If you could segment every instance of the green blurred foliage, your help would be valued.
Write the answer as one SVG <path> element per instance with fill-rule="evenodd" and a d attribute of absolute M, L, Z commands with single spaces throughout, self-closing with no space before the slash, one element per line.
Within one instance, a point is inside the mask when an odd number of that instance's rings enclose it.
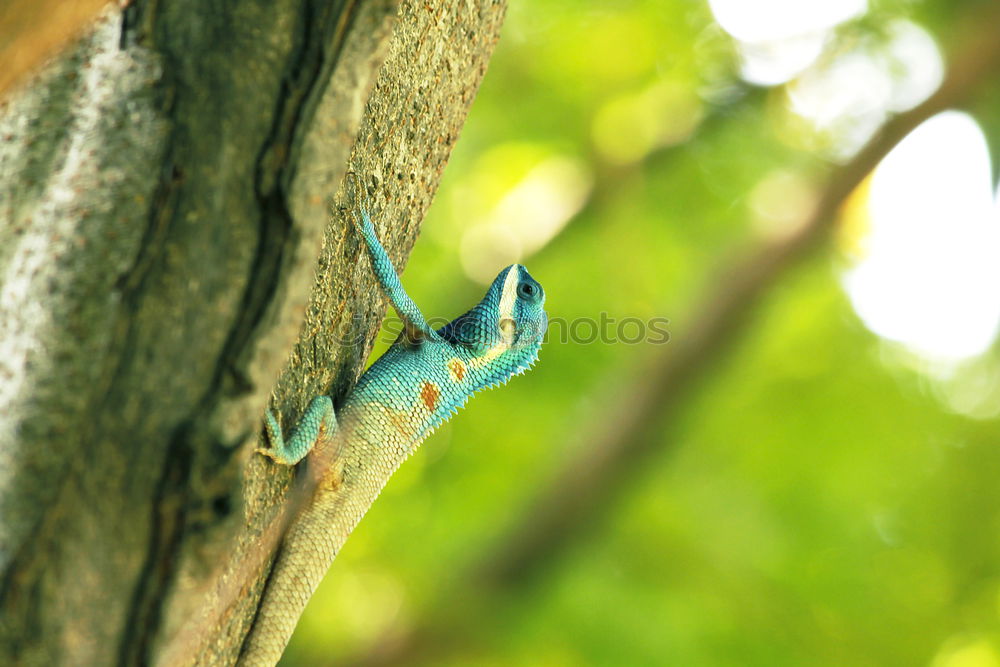
<path fill-rule="evenodd" d="M 839 283 L 840 259 L 822 253 L 784 278 L 760 307 L 748 335 L 695 387 L 678 417 L 660 429 L 661 451 L 585 536 L 531 581 L 452 614 L 460 622 L 421 663 L 496 665 L 918 665 L 987 667 L 1000 664 L 1000 462 L 995 421 L 976 421 L 950 413 L 937 398 L 932 381 L 909 368 L 856 317 Z M 502 40 L 402 280 L 428 316 L 454 317 L 479 298 L 484 287 L 465 275 L 463 238 L 536 168 L 553 160 L 567 165 L 585 194 L 569 224 L 523 261 L 545 287 L 550 318 L 667 317 L 676 340 L 731 251 L 754 241 L 750 192 L 777 168 L 818 183 L 830 165 L 796 141 L 780 88 L 759 90 L 740 81 L 732 41 L 714 22 L 707 4 L 690 0 L 625 1 L 537 0 L 511 3 Z M 341 553 L 303 620 L 283 664 L 330 664 L 363 654 L 391 628 L 406 628 L 447 613 L 439 595 L 520 515 L 554 468 L 577 453 L 582 434 L 602 417 L 602 406 L 642 374 L 647 345 L 567 342 L 552 336 L 535 370 L 477 398 L 400 469 Z M 865 30 L 906 15 L 943 39 L 953 39 L 955 4 L 896 1 L 877 3 L 853 29 Z"/>

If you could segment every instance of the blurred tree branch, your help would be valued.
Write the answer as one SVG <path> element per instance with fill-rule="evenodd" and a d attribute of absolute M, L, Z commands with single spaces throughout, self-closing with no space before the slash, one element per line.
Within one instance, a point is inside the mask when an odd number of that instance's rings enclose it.
<path fill-rule="evenodd" d="M 918 125 L 938 112 L 968 104 L 974 97 L 995 86 L 996 74 L 1000 69 L 1000 44 L 994 28 L 1000 23 L 1000 8 L 979 6 L 958 22 L 961 40 L 941 87 L 919 106 L 890 118 L 849 162 L 832 170 L 813 210 L 789 236 L 759 243 L 720 267 L 709 281 L 700 310 L 681 320 L 693 323 L 683 331 L 675 331 L 671 344 L 647 357 L 629 386 L 617 388 L 606 400 L 600 418 L 568 437 L 580 443 L 569 448 L 570 458 L 537 493 L 511 528 L 499 534 L 472 567 L 455 577 L 435 600 L 435 611 L 409 632 L 392 630 L 373 644 L 373 649 L 359 663 L 374 665 L 423 659 L 457 647 L 475 633 L 476 611 L 496 602 L 501 592 L 532 583 L 540 572 L 586 533 L 591 533 L 656 452 L 664 447 L 661 430 L 694 394 L 697 387 L 746 331 L 758 304 L 770 289 L 829 239 L 842 204 L 887 154 Z"/>

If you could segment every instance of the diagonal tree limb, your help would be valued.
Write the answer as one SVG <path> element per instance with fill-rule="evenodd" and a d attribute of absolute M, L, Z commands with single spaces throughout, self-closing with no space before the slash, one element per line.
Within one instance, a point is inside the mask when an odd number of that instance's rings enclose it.
<path fill-rule="evenodd" d="M 760 245 L 719 272 L 701 302 L 707 305 L 691 319 L 692 327 L 674 338 L 674 344 L 649 360 L 648 369 L 622 402 L 611 407 L 599 422 L 604 428 L 587 428 L 581 433 L 591 433 L 575 455 L 536 500 L 522 522 L 515 527 L 475 576 L 485 584 L 503 585 L 525 577 L 579 531 L 586 520 L 631 476 L 631 472 L 658 444 L 650 435 L 690 393 L 690 385 L 742 334 L 759 300 L 776 282 L 826 240 L 833 229 L 837 213 L 851 193 L 905 136 L 927 119 L 944 110 L 966 103 L 1000 67 L 1000 43 L 993 28 L 1000 19 L 1000 12 L 994 11 L 993 16 L 981 23 L 992 28 L 973 37 L 966 50 L 957 56 L 939 90 L 919 106 L 891 118 L 851 161 L 832 172 L 812 214 L 793 236 Z"/>
<path fill-rule="evenodd" d="M 487 585 L 506 585 L 526 577 L 576 535 L 587 522 L 630 478 L 658 443 L 653 434 L 691 393 L 691 386 L 742 335 L 761 297 L 796 265 L 829 238 L 841 207 L 854 190 L 902 139 L 925 120 L 942 111 L 964 104 L 1000 69 L 1000 43 L 992 29 L 988 35 L 978 35 L 958 57 L 938 91 L 919 106 L 891 118 L 852 160 L 832 172 L 811 215 L 792 236 L 761 244 L 719 271 L 703 298 L 696 301 L 706 306 L 689 320 L 693 323 L 687 331 L 680 332 L 663 351 L 649 359 L 632 390 L 619 393 L 624 399 L 610 406 L 599 422 L 581 431 L 583 444 L 572 451 L 578 452 L 544 489 L 517 526 L 497 542 L 498 547 L 476 572 L 475 578 Z M 1000 19 L 1000 12 L 983 23 L 994 27 Z"/>
<path fill-rule="evenodd" d="M 793 234 L 752 248 L 718 271 L 700 300 L 704 307 L 688 319 L 693 325 L 675 335 L 671 344 L 649 358 L 632 386 L 615 392 L 596 423 L 587 424 L 574 438 L 581 443 L 571 448 L 572 455 L 540 491 L 510 529 L 500 534 L 469 571 L 457 577 L 435 603 L 436 609 L 463 609 L 456 614 L 432 616 L 406 634 L 388 635 L 375 643 L 375 649 L 360 661 L 364 664 L 385 664 L 428 657 L 446 646 L 454 648 L 461 633 L 447 623 L 453 620 L 468 626 L 477 606 L 487 606 L 491 592 L 529 585 L 538 573 L 595 525 L 663 443 L 657 435 L 693 394 L 696 386 L 740 339 L 751 322 L 760 299 L 791 270 L 825 244 L 835 226 L 837 214 L 847 198 L 897 144 L 923 121 L 942 111 L 966 104 L 990 85 L 1000 66 L 1000 43 L 993 28 L 1000 22 L 1000 11 L 995 7 L 967 18 L 966 24 L 979 27 L 970 29 L 940 88 L 919 106 L 890 118 L 852 160 L 832 171 L 813 211 Z"/>

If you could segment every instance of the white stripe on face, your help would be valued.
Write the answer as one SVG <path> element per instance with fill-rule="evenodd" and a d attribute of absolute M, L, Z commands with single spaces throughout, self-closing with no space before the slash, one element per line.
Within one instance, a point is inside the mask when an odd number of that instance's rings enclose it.
<path fill-rule="evenodd" d="M 519 266 L 515 264 L 509 268 L 503 284 L 499 306 L 499 323 L 506 319 L 513 319 L 513 313 L 517 295 L 517 287 L 519 279 Z"/>
<path fill-rule="evenodd" d="M 504 320 L 514 323 L 514 310 L 517 297 L 517 287 L 519 283 L 520 272 L 518 265 L 513 265 L 508 271 L 505 277 L 498 309 L 498 318 L 497 323 L 501 336 L 501 340 L 482 355 L 468 361 L 473 368 L 480 368 L 487 365 L 510 348 L 515 332 L 513 327 L 503 327 Z"/>

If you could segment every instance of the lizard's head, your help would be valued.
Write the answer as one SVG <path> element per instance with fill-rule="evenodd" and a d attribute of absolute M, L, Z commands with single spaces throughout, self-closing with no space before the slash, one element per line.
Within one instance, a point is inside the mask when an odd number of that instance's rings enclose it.
<path fill-rule="evenodd" d="M 483 299 L 473 309 L 441 329 L 439 333 L 450 342 L 460 345 L 468 351 L 467 363 L 482 373 L 484 385 L 506 381 L 511 376 L 526 371 L 537 358 L 547 324 L 547 316 L 544 309 L 545 294 L 540 284 L 534 280 L 523 266 L 515 264 L 502 270 L 492 284 Z"/>

